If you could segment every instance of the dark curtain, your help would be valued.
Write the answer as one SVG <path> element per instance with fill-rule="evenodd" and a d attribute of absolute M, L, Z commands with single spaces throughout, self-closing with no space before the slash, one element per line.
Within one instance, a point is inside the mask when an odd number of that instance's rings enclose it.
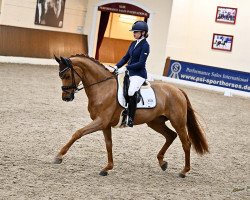
<path fill-rule="evenodd" d="M 99 27 L 98 37 L 97 44 L 95 59 L 97 59 L 98 61 L 99 57 L 99 50 L 101 46 L 104 36 L 108 23 L 110 14 L 110 12 L 101 12 L 101 15 Z"/>

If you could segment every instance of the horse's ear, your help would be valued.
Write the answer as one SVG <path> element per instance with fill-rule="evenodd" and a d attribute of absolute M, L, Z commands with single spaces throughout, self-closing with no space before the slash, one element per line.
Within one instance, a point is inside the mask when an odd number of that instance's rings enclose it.
<path fill-rule="evenodd" d="M 61 57 L 60 56 L 62 63 L 66 66 L 68 66 L 68 64 L 65 58 Z"/>
<path fill-rule="evenodd" d="M 59 65 L 61 61 L 59 58 L 54 55 L 55 60 L 58 62 Z"/>
<path fill-rule="evenodd" d="M 70 59 L 66 58 L 60 57 L 63 64 L 68 67 L 72 68 L 72 63 Z"/>

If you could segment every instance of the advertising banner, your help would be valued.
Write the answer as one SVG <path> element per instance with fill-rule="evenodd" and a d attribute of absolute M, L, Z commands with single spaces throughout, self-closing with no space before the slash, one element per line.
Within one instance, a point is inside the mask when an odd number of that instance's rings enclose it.
<path fill-rule="evenodd" d="M 191 63 L 180 61 L 175 60 L 171 60 L 170 65 L 169 71 L 167 76 L 172 78 L 189 81 L 206 84 L 233 89 L 248 92 L 250 92 L 250 73 L 233 70 L 226 69 L 203 65 Z"/>

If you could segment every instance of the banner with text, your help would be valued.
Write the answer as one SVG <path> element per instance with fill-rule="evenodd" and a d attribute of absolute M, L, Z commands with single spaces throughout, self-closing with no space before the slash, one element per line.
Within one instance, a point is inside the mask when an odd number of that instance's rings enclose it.
<path fill-rule="evenodd" d="M 126 3 L 122 3 L 118 2 L 119 3 L 111 3 L 100 6 L 98 8 L 99 11 L 110 12 L 123 14 L 139 16 L 149 18 L 150 14 L 141 8 L 131 4 Z"/>
<path fill-rule="evenodd" d="M 250 73 L 233 70 L 226 69 L 215 67 L 208 66 L 197 64 L 180 61 L 175 60 L 171 60 L 170 65 L 169 71 L 167 76 L 173 78 L 190 81 L 200 83 L 217 86 L 248 92 L 250 92 Z"/>

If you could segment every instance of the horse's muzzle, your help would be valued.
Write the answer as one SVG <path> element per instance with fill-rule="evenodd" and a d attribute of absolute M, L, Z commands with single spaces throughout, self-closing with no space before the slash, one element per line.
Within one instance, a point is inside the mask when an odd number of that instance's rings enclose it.
<path fill-rule="evenodd" d="M 74 99 L 74 93 L 69 93 L 67 94 L 63 93 L 62 96 L 62 100 L 67 102 L 75 100 Z"/>

